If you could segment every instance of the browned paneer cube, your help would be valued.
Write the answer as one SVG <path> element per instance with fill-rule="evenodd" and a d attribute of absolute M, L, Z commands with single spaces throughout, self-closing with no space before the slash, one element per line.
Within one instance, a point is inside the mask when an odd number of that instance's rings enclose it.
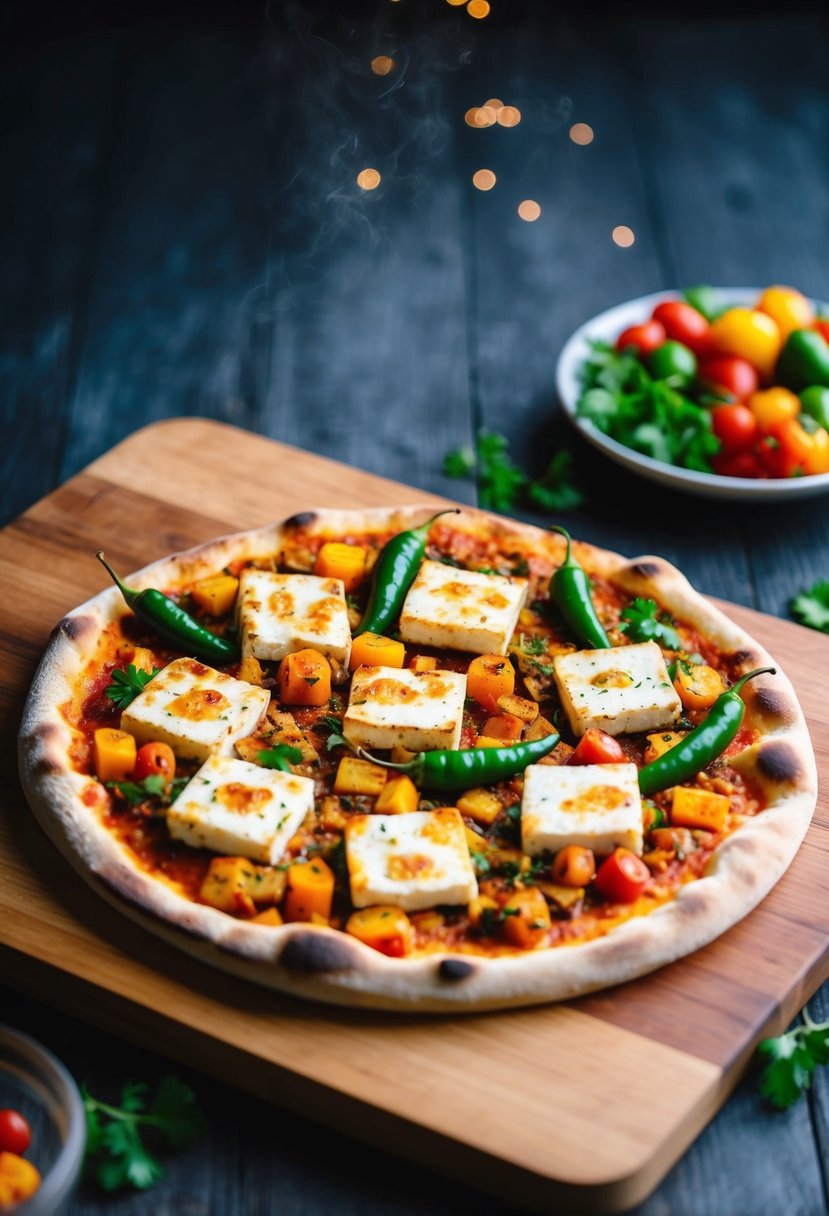
<path fill-rule="evenodd" d="M 514 716 L 526 723 L 533 723 L 539 715 L 539 708 L 538 703 L 530 699 L 514 695 L 507 695 L 497 698 L 497 707 L 502 713 Z"/>

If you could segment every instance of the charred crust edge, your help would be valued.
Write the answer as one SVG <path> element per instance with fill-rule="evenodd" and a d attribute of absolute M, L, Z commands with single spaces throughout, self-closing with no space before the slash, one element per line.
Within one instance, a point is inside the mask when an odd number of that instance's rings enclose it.
<path fill-rule="evenodd" d="M 97 632 L 97 626 L 95 620 L 89 616 L 66 616 L 56 625 L 52 633 L 52 638 L 62 635 L 74 642 L 78 641 L 91 631 Z"/>
<path fill-rule="evenodd" d="M 664 567 L 662 563 L 653 559 L 644 559 L 630 564 L 628 568 L 631 574 L 641 578 L 650 579 L 655 578 L 663 572 Z"/>
<path fill-rule="evenodd" d="M 761 747 L 757 757 L 757 769 L 762 777 L 779 784 L 794 784 L 800 779 L 802 771 L 799 757 L 790 744 L 782 740 L 771 740 Z"/>
<path fill-rule="evenodd" d="M 734 652 L 731 657 L 734 664 L 740 669 L 747 668 L 749 669 L 759 665 L 763 662 L 763 655 L 747 646 Z"/>
<path fill-rule="evenodd" d="M 457 982 L 468 978 L 475 973 L 476 969 L 474 965 L 466 960 L 455 958 L 445 958 L 438 964 L 438 975 L 441 980 L 452 982 Z"/>
<path fill-rule="evenodd" d="M 795 709 L 790 699 L 779 689 L 761 685 L 754 690 L 752 709 L 761 715 L 785 723 L 792 722 L 796 716 Z"/>
<path fill-rule="evenodd" d="M 350 947 L 335 938 L 319 933 L 297 933 L 289 939 L 280 955 L 280 963 L 290 972 L 301 974 L 314 974 L 343 971 L 352 968 L 355 962 L 354 953 Z"/>
<path fill-rule="evenodd" d="M 283 527 L 287 529 L 295 529 L 309 527 L 319 518 L 317 512 L 311 511 L 297 513 L 287 518 L 283 523 Z"/>

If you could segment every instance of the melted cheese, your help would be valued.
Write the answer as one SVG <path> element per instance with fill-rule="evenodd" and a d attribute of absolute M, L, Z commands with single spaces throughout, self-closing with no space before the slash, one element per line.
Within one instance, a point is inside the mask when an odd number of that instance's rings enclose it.
<path fill-rule="evenodd" d="M 524 852 L 533 855 L 557 851 L 568 844 L 587 846 L 599 854 L 611 853 L 618 845 L 642 853 L 642 810 L 636 765 L 631 763 L 577 766 L 533 765 L 525 769 L 521 819 L 522 845 Z"/>
<path fill-rule="evenodd" d="M 139 744 L 151 741 L 168 742 L 178 757 L 205 760 L 211 754 L 231 755 L 234 742 L 252 733 L 267 710 L 269 699 L 268 691 L 223 674 L 191 658 L 180 658 L 172 662 L 153 678 L 122 714 L 121 728 L 134 736 Z"/>
<path fill-rule="evenodd" d="M 400 635 L 405 641 L 481 654 L 505 654 L 528 591 L 527 580 L 456 569 L 439 562 L 426 560 L 422 563 L 416 578 L 406 597 L 400 616 Z"/>
<path fill-rule="evenodd" d="M 309 647 L 347 666 L 351 645 L 351 634 L 342 580 L 299 574 L 280 574 L 247 568 L 241 573 L 237 607 L 237 622 L 243 655 L 274 662 L 295 651 Z"/>
<path fill-rule="evenodd" d="M 654 731 L 673 725 L 681 716 L 681 702 L 669 678 L 662 652 L 654 641 L 607 649 L 583 650 L 555 656 L 553 663 L 556 684 L 573 732 L 580 737 L 588 728 L 598 728 L 612 735 L 631 732 Z"/>
<path fill-rule="evenodd" d="M 345 827 L 346 857 L 354 906 L 360 908 L 376 904 L 392 905 L 410 912 L 439 904 L 458 905 L 468 903 L 478 892 L 461 816 L 456 808 L 442 808 L 434 811 L 384 815 L 352 816 Z"/>
<path fill-rule="evenodd" d="M 269 770 L 241 760 L 213 756 L 201 767 L 168 810 L 167 823 L 171 835 L 193 847 L 207 849 L 227 856 L 241 856 L 273 865 L 280 860 L 287 843 L 314 807 L 314 784 L 312 779 L 276 770 Z"/>
<path fill-rule="evenodd" d="M 466 684 L 465 674 L 446 671 L 415 672 L 408 669 L 363 666 L 357 669 L 353 677 L 348 708 L 343 719 L 343 733 L 347 740 L 357 746 L 386 749 L 399 745 L 414 751 L 457 749 L 460 741 Z"/>

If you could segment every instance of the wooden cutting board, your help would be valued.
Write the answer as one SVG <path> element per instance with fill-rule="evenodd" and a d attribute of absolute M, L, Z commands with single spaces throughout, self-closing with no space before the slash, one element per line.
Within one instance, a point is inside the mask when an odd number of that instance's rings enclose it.
<path fill-rule="evenodd" d="M 84 1018 L 269 1099 L 523 1205 L 594 1213 L 620 1211 L 648 1194 L 726 1098 L 760 1037 L 780 1031 L 829 973 L 829 806 L 822 792 L 813 825 L 790 871 L 756 911 L 712 946 L 641 981 L 566 1005 L 465 1017 L 418 1017 L 336 1010 L 295 1001 L 212 971 L 109 910 L 58 855 L 29 814 L 17 781 L 13 740 L 28 685 L 51 628 L 65 612 L 101 588 L 101 573 L 91 554 L 101 546 L 123 570 L 231 530 L 253 527 L 310 506 L 367 506 L 439 501 L 423 493 L 213 422 L 179 419 L 141 430 L 0 532 L 0 572 L 4 593 L 0 621 L 0 708 L 3 730 L 0 800 L 0 963 L 3 980 Z M 774 654 L 792 679 L 808 718 L 821 770 L 829 763 L 829 710 L 824 685 L 829 663 L 829 638 L 732 605 L 728 611 Z"/>

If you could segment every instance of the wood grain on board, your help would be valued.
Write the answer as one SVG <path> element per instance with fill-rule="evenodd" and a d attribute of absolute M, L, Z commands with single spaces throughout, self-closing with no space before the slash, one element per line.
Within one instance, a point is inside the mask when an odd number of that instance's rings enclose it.
<path fill-rule="evenodd" d="M 824 803 L 790 872 L 757 911 L 710 947 L 642 981 L 568 1005 L 477 1016 L 421 1018 L 326 1009 L 254 988 L 197 964 L 106 908 L 54 851 L 29 816 L 14 776 L 11 740 L 29 679 L 52 625 L 65 611 L 102 586 L 93 554 L 102 544 L 125 569 L 230 529 L 252 527 L 307 507 L 389 505 L 430 499 L 417 491 L 207 420 L 175 420 L 140 431 L 0 533 L 0 572 L 7 590 L 2 622 L 3 812 L 0 824 L 0 956 L 4 978 L 67 1009 L 324 1122 L 348 1126 L 392 1151 L 415 1157 L 491 1191 L 539 1206 L 565 1199 L 573 1210 L 614 1211 L 642 1199 L 684 1150 L 734 1085 L 748 1053 L 765 1028 L 780 1029 L 826 975 L 829 903 L 824 896 L 829 817 Z M 829 656 L 829 642 L 789 624 L 735 608 L 732 614 L 774 653 L 795 683 L 811 725 L 820 764 L 829 764 L 829 715 L 816 674 Z M 245 468 L 245 478 L 227 479 L 227 467 Z M 607 1087 L 607 1060 L 614 1060 L 614 1087 Z"/>

